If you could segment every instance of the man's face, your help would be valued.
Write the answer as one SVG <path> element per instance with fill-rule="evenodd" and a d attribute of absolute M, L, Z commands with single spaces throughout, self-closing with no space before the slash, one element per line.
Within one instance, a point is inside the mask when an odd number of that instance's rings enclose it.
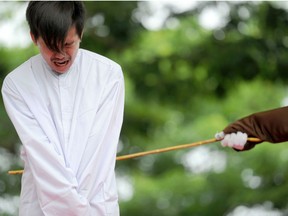
<path fill-rule="evenodd" d="M 70 68 L 74 61 L 78 51 L 81 39 L 79 37 L 76 31 L 75 25 L 69 29 L 66 39 L 65 37 L 65 39 L 64 46 L 61 53 L 58 53 L 49 49 L 46 45 L 44 41 L 41 36 L 36 41 L 32 34 L 32 38 L 34 42 L 38 47 L 41 54 L 44 59 L 51 68 L 54 71 L 61 74 L 64 73 Z"/>

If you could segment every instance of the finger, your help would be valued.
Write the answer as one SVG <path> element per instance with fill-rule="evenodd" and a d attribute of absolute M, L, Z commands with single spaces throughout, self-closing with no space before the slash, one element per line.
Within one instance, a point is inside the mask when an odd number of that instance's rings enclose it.
<path fill-rule="evenodd" d="M 238 132 L 237 133 L 237 140 L 234 147 L 235 148 L 239 150 L 243 150 L 245 145 L 247 141 L 248 136 L 247 135 L 246 133 Z"/>
<path fill-rule="evenodd" d="M 221 141 L 221 145 L 224 147 L 228 146 L 228 143 L 231 136 L 232 135 L 229 134 L 225 135 L 224 139 Z"/>
<path fill-rule="evenodd" d="M 237 137 L 236 133 L 231 133 L 230 137 L 228 141 L 227 146 L 232 148 L 236 143 Z"/>
<path fill-rule="evenodd" d="M 222 131 L 223 132 L 216 133 L 215 136 L 216 140 L 221 140 L 225 137 L 225 133 Z"/>

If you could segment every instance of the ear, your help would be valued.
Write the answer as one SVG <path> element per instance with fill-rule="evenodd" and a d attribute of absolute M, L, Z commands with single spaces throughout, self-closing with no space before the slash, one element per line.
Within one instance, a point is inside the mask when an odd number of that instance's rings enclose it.
<path fill-rule="evenodd" d="M 32 33 L 33 32 L 30 32 L 30 36 L 34 44 L 37 46 L 37 41 L 35 37 Z"/>
<path fill-rule="evenodd" d="M 82 41 L 83 33 L 83 31 L 82 31 L 80 39 L 80 43 Z"/>

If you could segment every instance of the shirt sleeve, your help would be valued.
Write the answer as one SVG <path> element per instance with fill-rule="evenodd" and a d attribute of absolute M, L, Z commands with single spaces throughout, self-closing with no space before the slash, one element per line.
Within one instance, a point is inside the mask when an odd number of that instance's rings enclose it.
<path fill-rule="evenodd" d="M 90 130 L 85 153 L 87 163 L 83 164 L 81 168 L 82 172 L 79 181 L 79 187 L 82 189 L 86 188 L 87 196 L 91 198 L 91 193 L 97 193 L 93 185 L 103 185 L 105 197 L 99 198 L 99 194 L 93 198 L 92 199 L 93 204 L 104 201 L 108 205 L 114 203 L 117 198 L 116 186 L 113 181 L 115 164 L 116 159 L 117 147 L 119 141 L 119 137 L 123 120 L 124 104 L 124 99 L 125 95 L 124 88 L 124 80 L 121 68 L 119 67 L 115 67 L 107 78 L 105 82 L 103 81 L 104 88 L 101 94 L 99 106 L 96 112 L 95 116 L 89 118 L 93 121 L 93 125 Z M 107 207 L 107 215 L 113 208 L 111 207 Z M 89 181 L 85 180 L 89 179 Z"/>
<path fill-rule="evenodd" d="M 65 215 L 78 216 L 89 216 L 90 208 L 88 200 L 80 195 L 77 190 L 78 184 L 74 175 L 71 169 L 65 165 L 65 161 L 59 149 L 57 150 L 55 143 L 58 139 L 51 140 L 44 131 L 49 129 L 49 124 L 45 130 L 41 126 L 27 105 L 25 101 L 13 83 L 13 82 L 9 77 L 4 80 L 2 90 L 2 94 L 5 107 L 8 114 L 17 132 L 25 150 L 28 163 L 35 181 L 35 184 L 40 205 L 45 215 L 61 216 Z"/>
<path fill-rule="evenodd" d="M 288 141 L 288 107 L 283 107 L 275 109 L 259 112 L 250 115 L 240 119 L 234 122 L 229 125 L 224 129 L 224 133 L 227 134 L 239 131 L 247 133 L 248 137 L 254 137 L 258 138 L 262 140 L 262 142 L 247 142 L 244 147 L 244 150 L 248 150 L 252 148 L 257 144 L 261 143 L 265 141 L 273 143 L 278 143 Z"/>

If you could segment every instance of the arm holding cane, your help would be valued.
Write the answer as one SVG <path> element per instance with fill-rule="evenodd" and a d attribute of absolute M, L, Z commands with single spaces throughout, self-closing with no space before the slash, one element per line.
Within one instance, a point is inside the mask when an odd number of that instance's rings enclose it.
<path fill-rule="evenodd" d="M 231 147 L 239 151 L 249 150 L 255 147 L 255 145 L 259 144 L 263 142 L 278 143 L 288 141 L 288 107 L 283 107 L 275 109 L 261 112 L 255 113 L 240 119 L 232 123 L 225 128 L 220 133 L 216 133 L 215 138 L 221 141 L 222 146 L 226 146 Z M 247 137 L 255 137 L 260 139 L 261 141 L 257 142 L 253 142 L 247 141 Z"/>

